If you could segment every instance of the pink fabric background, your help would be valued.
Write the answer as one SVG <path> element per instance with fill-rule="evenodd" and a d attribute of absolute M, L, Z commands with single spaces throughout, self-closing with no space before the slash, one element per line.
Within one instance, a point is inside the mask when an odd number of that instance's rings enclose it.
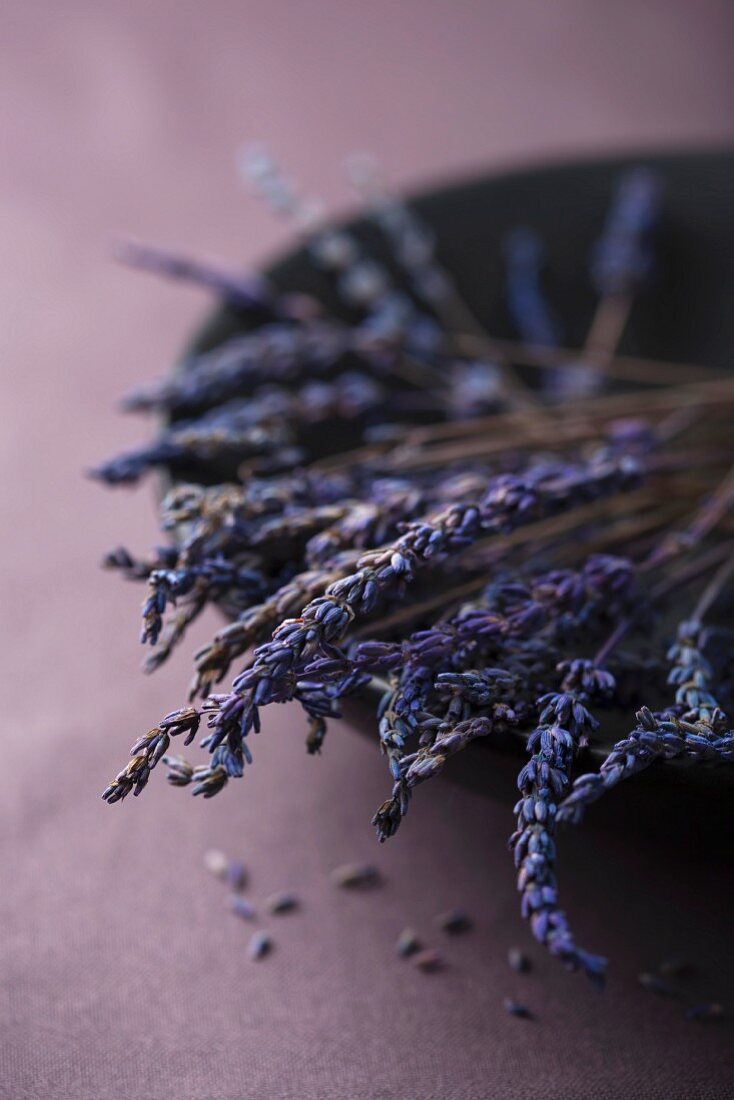
<path fill-rule="evenodd" d="M 5 1098 L 200 1100 L 355 1098 L 722 1098 L 732 1096 L 731 1031 L 682 1023 L 680 1006 L 644 997 L 634 975 L 701 925 L 700 958 L 713 995 L 728 981 L 718 955 L 730 949 L 731 917 L 717 894 L 717 866 L 663 858 L 644 836 L 635 850 L 592 827 L 569 840 L 563 867 L 566 897 L 583 940 L 616 960 L 605 997 L 541 959 L 532 977 L 517 980 L 503 961 L 508 945 L 530 942 L 518 924 L 512 870 L 504 848 L 509 809 L 440 784 L 417 801 L 398 839 L 378 850 L 368 820 L 387 788 L 384 766 L 373 747 L 344 726 L 333 731 L 322 760 L 305 758 L 298 718 L 279 712 L 256 743 L 256 765 L 243 782 L 215 803 L 196 803 L 156 781 L 140 801 L 108 809 L 98 793 L 122 763 L 133 737 L 182 699 L 194 638 L 171 666 L 149 681 L 138 674 L 138 591 L 97 570 L 102 552 L 122 540 L 141 551 L 156 539 L 152 493 L 106 493 L 80 476 L 83 467 L 142 436 L 145 428 L 114 413 L 114 400 L 131 384 L 166 369 L 204 305 L 198 295 L 119 270 L 106 257 L 106 240 L 116 232 L 254 263 L 284 242 L 283 232 L 241 193 L 233 173 L 233 152 L 243 140 L 265 138 L 299 179 L 337 205 L 349 198 L 340 176 L 340 158 L 357 147 L 374 151 L 397 184 L 409 185 L 512 162 L 605 149 L 718 142 L 734 138 L 733 7 L 725 0 L 418 2 L 92 2 L 4 4 L 0 72 L 0 295 L 2 566 L 0 573 L 5 697 L 0 920 L 2 961 L 0 1095 Z M 243 956 L 248 929 L 222 911 L 222 890 L 202 869 L 202 853 L 212 845 L 243 856 L 251 866 L 255 896 L 288 887 L 303 892 L 304 913 L 270 922 L 279 944 L 272 958 L 255 967 Z M 477 932 L 447 946 L 451 967 L 428 978 L 392 958 L 393 937 L 408 921 L 430 930 L 431 914 L 454 903 L 472 908 Z M 387 885 L 366 897 L 344 896 L 328 885 L 328 869 L 353 857 L 380 861 Z M 510 1018 L 500 1008 L 506 995 L 526 997 L 539 1016 L 531 1025 Z"/>

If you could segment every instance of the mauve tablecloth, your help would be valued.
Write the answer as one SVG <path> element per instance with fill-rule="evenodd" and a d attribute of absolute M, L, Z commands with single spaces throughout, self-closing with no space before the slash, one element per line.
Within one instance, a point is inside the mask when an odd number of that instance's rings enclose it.
<path fill-rule="evenodd" d="M 401 184 L 552 152 L 729 139 L 734 135 L 733 10 L 727 2 L 514 3 L 331 3 L 45 2 L 5 5 L 0 90 L 2 453 L 2 619 L 5 698 L 1 873 L 2 1033 L 0 1096 L 14 1100 L 378 1098 L 723 1098 L 733 1096 L 731 1027 L 687 1025 L 680 1006 L 640 992 L 635 972 L 695 937 L 701 974 L 692 996 L 732 997 L 731 900 L 721 864 L 703 857 L 662 855 L 645 834 L 633 846 L 592 826 L 565 841 L 562 871 L 566 899 L 584 943 L 613 957 L 612 980 L 604 997 L 539 956 L 533 975 L 519 979 L 505 965 L 507 947 L 526 942 L 504 840 L 511 824 L 508 809 L 440 783 L 418 799 L 398 839 L 378 850 L 368 820 L 386 788 L 384 765 L 373 748 L 344 726 L 333 729 L 323 759 L 305 758 L 299 719 L 286 710 L 268 718 L 251 773 L 222 799 L 203 805 L 156 782 L 140 801 L 109 809 L 98 796 L 137 733 L 180 700 L 194 641 L 153 681 L 140 677 L 135 642 L 139 592 L 96 569 L 101 553 L 123 539 L 140 551 L 156 538 L 150 493 L 106 493 L 81 478 L 82 468 L 143 433 L 111 411 L 118 392 L 168 365 L 201 305 L 197 295 L 118 270 L 105 258 L 105 240 L 114 230 L 251 262 L 284 238 L 240 193 L 231 169 L 233 148 L 244 138 L 266 137 L 309 186 L 339 200 L 338 160 L 355 147 L 372 147 Z M 246 858 L 256 896 L 287 887 L 303 894 L 303 913 L 270 921 L 278 949 L 259 966 L 245 960 L 246 927 L 225 915 L 221 888 L 202 869 L 202 853 L 212 845 Z M 441 975 L 425 976 L 393 957 L 393 937 L 409 921 L 430 933 L 430 915 L 458 903 L 476 915 L 476 931 L 445 945 L 451 964 Z M 327 882 L 330 867 L 353 858 L 375 859 L 384 871 L 385 888 L 363 896 L 344 895 Z M 530 1024 L 505 1016 L 500 1003 L 509 994 L 528 1000 L 538 1018 Z"/>

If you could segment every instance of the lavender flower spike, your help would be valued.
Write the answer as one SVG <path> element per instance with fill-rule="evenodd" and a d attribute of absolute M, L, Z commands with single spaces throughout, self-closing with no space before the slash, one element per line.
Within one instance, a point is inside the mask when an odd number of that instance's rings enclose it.
<path fill-rule="evenodd" d="M 609 696 L 614 688 L 614 679 L 588 661 L 574 660 L 559 666 L 564 675 L 560 692 L 544 696 L 538 702 L 541 709 L 539 725 L 528 740 L 528 751 L 533 755 L 517 777 L 522 797 L 515 807 L 519 827 L 509 840 L 518 870 L 518 888 L 522 895 L 521 908 L 523 917 L 529 920 L 534 937 L 571 970 L 582 969 L 596 986 L 603 987 L 606 961 L 581 949 L 575 944 L 565 913 L 559 908 L 554 864 L 556 851 L 554 838 L 557 804 L 567 789 L 574 753 L 598 724 L 586 706 L 592 697 Z"/>
<path fill-rule="evenodd" d="M 108 786 L 101 797 L 110 804 L 123 800 L 132 791 L 137 797 L 147 784 L 150 773 L 167 751 L 171 737 L 186 733 L 184 744 L 189 744 L 195 736 L 199 726 L 200 718 L 194 707 L 187 707 L 167 715 L 158 725 L 136 741 L 131 750 L 131 760 Z M 177 760 L 173 767 L 180 775 L 185 775 L 185 762 Z"/>
<path fill-rule="evenodd" d="M 667 654 L 673 663 L 667 682 L 676 687 L 675 705 L 669 710 L 656 715 L 644 706 L 636 715 L 638 724 L 628 737 L 615 745 L 597 773 L 584 774 L 575 781 L 572 791 L 560 806 L 557 820 L 576 824 L 580 822 L 585 808 L 619 783 L 645 769 L 657 760 L 684 755 L 691 760 L 722 762 L 734 761 L 734 736 L 728 731 L 726 717 L 709 690 L 713 670 L 702 652 L 702 625 L 694 620 L 680 624 L 676 642 Z"/>

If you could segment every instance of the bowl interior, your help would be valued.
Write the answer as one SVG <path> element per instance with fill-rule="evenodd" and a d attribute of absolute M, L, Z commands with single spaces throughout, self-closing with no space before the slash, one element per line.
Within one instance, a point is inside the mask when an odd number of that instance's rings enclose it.
<path fill-rule="evenodd" d="M 563 324 L 565 343 L 572 348 L 583 343 L 595 306 L 595 297 L 588 275 L 588 257 L 601 228 L 617 177 L 626 168 L 641 164 L 654 169 L 663 182 L 664 201 L 657 247 L 657 275 L 635 304 L 620 350 L 628 354 L 728 368 L 734 340 L 734 310 L 730 309 L 734 280 L 734 150 L 684 154 L 634 155 L 515 171 L 449 186 L 412 197 L 411 204 L 436 233 L 440 258 L 453 275 L 469 306 L 494 336 L 514 336 L 504 303 L 502 241 L 508 230 L 525 224 L 535 230 L 545 243 L 548 296 Z M 335 315 L 344 315 L 329 279 L 316 270 L 303 249 L 296 249 L 271 264 L 265 272 L 280 289 L 309 292 L 324 301 Z M 243 319 L 234 309 L 218 309 L 198 333 L 190 350 L 202 351 L 243 330 Z M 363 218 L 348 225 L 376 254 L 388 259 L 380 234 Z"/>

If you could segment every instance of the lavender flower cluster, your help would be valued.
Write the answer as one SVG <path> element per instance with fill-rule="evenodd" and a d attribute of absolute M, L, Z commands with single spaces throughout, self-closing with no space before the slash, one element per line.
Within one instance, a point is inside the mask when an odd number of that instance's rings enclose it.
<path fill-rule="evenodd" d="M 152 648 L 144 666 L 150 672 L 164 662 L 205 607 L 214 603 L 229 619 L 197 654 L 188 701 L 135 741 L 129 761 L 103 793 L 110 804 L 141 793 L 158 763 L 165 762 L 169 783 L 209 799 L 252 764 L 251 738 L 271 704 L 295 702 L 306 716 L 306 751 L 317 754 L 345 696 L 377 688 L 376 738 L 388 766 L 390 790 L 372 821 L 381 842 L 397 833 L 417 787 L 443 772 L 452 757 L 480 741 L 500 751 L 523 741 L 530 759 L 519 770 L 516 830 L 510 838 L 523 914 L 537 940 L 565 965 L 603 985 L 606 960 L 578 946 L 560 903 L 555 871 L 558 822 L 579 822 L 585 808 L 621 781 L 673 758 L 719 765 L 734 761 L 734 732 L 716 697 L 716 682 L 726 678 L 731 655 L 709 654 L 706 620 L 728 599 L 733 558 L 725 530 L 734 499 L 733 456 L 701 419 L 678 413 L 699 405 L 732 411 L 734 387 L 606 392 L 605 369 L 614 364 L 626 312 L 653 268 L 653 236 L 663 195 L 653 174 L 637 169 L 621 178 L 589 263 L 598 303 L 587 346 L 559 374 L 575 380 L 560 402 L 557 375 L 533 349 L 558 346 L 562 327 L 543 284 L 542 244 L 528 227 L 512 232 L 505 243 L 506 305 L 519 336 L 517 361 L 536 366 L 554 384 L 528 387 L 507 350 L 484 332 L 439 259 L 440 243 L 411 207 L 388 193 L 370 159 L 352 160 L 349 171 L 387 248 L 389 261 L 371 256 L 350 229 L 326 224 L 319 204 L 301 196 L 262 149 L 243 158 L 247 181 L 302 238 L 312 262 L 332 282 L 348 321 L 304 294 L 282 293 L 267 281 L 137 245 L 121 248 L 121 257 L 133 266 L 199 284 L 241 317 L 241 333 L 188 360 L 177 373 L 128 397 L 126 408 L 167 417 L 153 442 L 101 465 L 94 473 L 111 486 L 133 482 L 160 467 L 175 480 L 161 504 L 161 524 L 170 541 L 142 559 L 119 547 L 104 564 L 147 586 L 141 640 Z M 674 700 L 664 700 L 664 660 L 646 655 L 645 691 L 632 733 L 610 749 L 598 770 L 573 777 L 580 758 L 606 739 L 600 711 L 618 709 L 639 642 L 665 637 L 670 609 L 682 606 L 684 619 L 667 654 Z M 191 744 L 203 724 L 206 759 L 199 767 L 170 752 L 172 738 Z"/>

